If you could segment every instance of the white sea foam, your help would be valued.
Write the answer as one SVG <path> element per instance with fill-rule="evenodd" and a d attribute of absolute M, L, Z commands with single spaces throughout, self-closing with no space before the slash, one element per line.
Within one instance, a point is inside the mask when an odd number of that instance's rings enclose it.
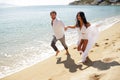
<path fill-rule="evenodd" d="M 0 68 L 1 72 L 0 73 L 0 78 L 2 78 L 8 75 L 12 74 L 21 70 L 28 67 L 33 65 L 48 58 L 53 55 L 53 53 L 52 55 L 53 51 L 48 51 L 51 50 L 49 47 L 43 47 L 45 48 L 41 47 L 35 47 L 31 46 L 33 47 L 27 47 L 20 53 L 13 56 L 12 55 L 12 59 L 14 59 L 14 61 L 12 64 L 11 60 L 12 62 L 11 58 L 10 61 L 12 65 L 11 67 L 11 65 L 1 66 Z M 10 57 L 5 54 L 5 56 L 8 56 L 6 58 Z M 47 43 L 46 46 L 48 45 Z"/>
<path fill-rule="evenodd" d="M 120 21 L 120 16 L 116 16 L 114 17 L 106 18 L 95 23 L 93 24 L 95 25 L 99 25 L 99 31 L 103 31 L 108 28 L 112 26 L 116 23 Z"/>

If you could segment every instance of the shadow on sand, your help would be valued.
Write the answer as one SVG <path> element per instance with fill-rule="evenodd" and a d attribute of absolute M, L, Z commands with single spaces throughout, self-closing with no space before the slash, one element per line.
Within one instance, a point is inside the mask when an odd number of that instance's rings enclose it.
<path fill-rule="evenodd" d="M 64 64 L 65 68 L 69 69 L 70 70 L 68 71 L 72 73 L 77 71 L 77 69 L 81 69 L 82 65 L 79 65 L 75 64 L 74 60 L 72 59 L 70 53 L 68 56 L 67 54 L 67 59 L 65 61 L 61 61 L 61 57 L 60 59 L 59 57 L 56 63 L 57 64 Z"/>
<path fill-rule="evenodd" d="M 104 62 L 100 60 L 95 61 L 91 61 L 90 58 L 87 58 L 88 61 L 86 63 L 82 63 L 87 66 L 87 67 L 83 69 L 83 70 L 87 68 L 92 67 L 97 68 L 99 70 L 105 70 L 109 69 L 113 66 L 120 66 L 120 62 L 119 64 L 117 61 L 108 62 Z"/>
<path fill-rule="evenodd" d="M 83 65 L 86 65 L 88 67 L 82 68 L 82 64 L 81 62 L 81 65 L 79 65 L 75 64 L 75 62 L 71 57 L 71 55 L 67 55 L 67 59 L 63 61 L 61 61 L 61 57 L 57 59 L 56 65 L 57 64 L 64 64 L 65 68 L 69 69 L 69 72 L 73 72 L 72 73 L 77 71 L 77 69 L 82 70 L 84 70 L 90 67 L 93 67 L 98 69 L 99 70 L 106 70 L 112 67 L 113 66 L 120 66 L 120 62 L 119 64 L 117 61 L 108 62 L 104 62 L 100 60 L 95 61 L 91 61 L 90 58 L 87 58 L 87 62 L 85 63 L 83 63 Z"/>

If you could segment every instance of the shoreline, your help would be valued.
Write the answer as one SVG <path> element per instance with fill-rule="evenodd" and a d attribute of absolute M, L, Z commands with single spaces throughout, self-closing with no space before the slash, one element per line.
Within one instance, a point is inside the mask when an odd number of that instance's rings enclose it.
<path fill-rule="evenodd" d="M 21 71 L 27 68 L 39 63 L 40 62 L 41 62 L 49 58 L 55 54 L 52 54 L 48 56 L 45 56 L 45 58 L 41 57 L 41 59 L 40 60 L 35 62 L 32 64 L 27 65 L 23 65 L 24 67 L 17 68 L 14 70 L 10 70 L 10 73 L 9 73 L 5 75 L 1 74 L 2 76 L 1 75 L 0 79 L 13 74 L 17 72 Z M 111 17 L 103 19 L 103 22 L 104 20 L 106 24 L 104 25 L 100 25 L 103 27 L 100 27 L 105 29 L 100 29 L 100 31 L 104 31 L 104 30 L 109 28 L 116 24 L 116 23 L 120 22 L 120 20 L 116 17 L 120 17 L 120 16 L 113 16 L 115 17 Z M 91 24 L 95 25 L 93 24 L 97 24 L 101 23 L 101 20 L 97 21 L 98 22 L 94 21 L 96 22 Z M 110 21 L 108 20 L 113 20 L 111 24 L 109 24 L 108 25 L 107 20 Z M 62 46 L 58 47 L 62 50 L 62 47 L 61 49 Z M 68 41 L 70 37 L 69 37 L 67 41 L 70 43 L 70 41 Z M 68 45 L 71 47 L 71 45 L 74 45 L 72 44 Z M 41 56 L 43 55 L 44 57 L 44 54 L 41 54 Z M 76 36 L 71 36 L 74 37 Z M 71 33 L 67 33 L 69 34 Z M 69 36 L 70 35 L 68 35 L 68 36 Z M 75 41 L 75 40 L 74 39 L 74 41 Z M 14 72 L 11 72 L 12 71 Z"/>
<path fill-rule="evenodd" d="M 12 74 L 0 79 L 1 80 L 10 80 L 14 79 L 15 80 L 20 80 L 18 79 L 23 80 L 33 79 L 31 78 L 33 77 L 34 79 L 32 80 L 40 80 L 38 79 L 46 80 L 54 80 L 56 79 L 52 79 L 48 78 L 50 79 L 47 78 L 50 77 L 52 74 L 52 76 L 57 77 L 53 75 L 57 75 L 58 74 L 54 72 L 54 68 L 57 72 L 58 71 L 58 73 L 61 73 L 61 69 L 63 74 L 64 73 L 65 73 L 66 76 L 68 76 L 68 74 L 71 75 L 73 74 L 70 74 L 75 72 L 76 75 L 78 73 L 82 71 L 74 72 L 78 69 L 72 69 L 74 67 L 67 66 L 67 65 L 62 65 L 62 62 L 60 65 L 63 69 L 62 70 L 59 66 L 59 64 L 55 64 L 58 63 L 55 61 L 57 61 L 55 57 L 53 56 L 41 62 L 35 64 L 20 71 Z M 62 57 L 62 59 L 66 61 L 66 64 L 67 64 L 66 58 L 69 57 L 69 59 L 74 63 L 67 62 L 77 67 L 80 67 L 76 65 L 76 64 L 80 57 L 78 53 L 77 55 L 78 52 L 75 50 L 73 50 L 74 45 L 72 46 L 69 47 L 69 48 L 71 56 L 67 56 L 63 54 L 66 52 L 62 51 L 61 54 L 57 57 Z M 115 24 L 114 25 L 101 33 L 103 35 L 103 34 L 107 34 L 108 33 L 107 31 L 111 32 L 110 31 L 115 28 L 113 27 L 116 25 L 118 25 L 119 28 L 120 22 L 119 22 Z M 102 44 L 102 42 L 101 42 L 103 38 L 105 38 L 104 36 L 101 36 L 97 42 Z M 93 57 L 95 56 L 90 55 L 90 56 L 92 59 L 92 61 L 97 59 Z M 68 72 L 68 70 L 64 68 L 68 68 L 66 67 L 70 67 L 71 69 L 71 71 Z M 29 74 L 29 77 L 25 77 L 24 75 L 27 74 Z M 46 73 L 45 72 L 46 70 L 51 71 Z M 96 54 L 94 55 L 98 57 L 98 54 Z M 40 74 L 42 75 L 44 76 L 40 76 Z M 95 53 L 94 51 L 92 54 Z M 74 58 L 74 59 L 71 58 L 75 57 Z M 58 77 L 60 77 L 60 76 L 56 76 Z M 94 47 L 93 48 L 95 51 Z M 51 65 L 52 64 L 53 64 L 53 66 Z M 86 65 L 81 65 L 84 66 Z M 44 77 L 47 76 L 46 78 Z M 106 44 L 108 44 L 107 42 Z M 101 55 L 100 57 L 102 57 Z M 33 74 L 32 72 L 33 70 Z M 65 75 L 61 75 L 63 76 Z M 102 47 L 101 48 L 102 50 Z M 76 55 L 73 55 L 74 54 Z M 50 67 L 47 67 L 48 66 Z M 58 70 L 57 69 L 58 67 Z M 42 70 L 39 70 L 40 69 Z M 50 63 L 51 62 L 51 64 Z"/>

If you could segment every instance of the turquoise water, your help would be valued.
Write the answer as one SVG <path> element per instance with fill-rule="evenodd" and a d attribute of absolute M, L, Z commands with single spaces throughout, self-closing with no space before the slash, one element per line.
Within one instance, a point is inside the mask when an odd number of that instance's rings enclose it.
<path fill-rule="evenodd" d="M 31 6 L 29 7 L 22 7 L 4 8 L 0 8 L 0 76 L 2 77 L 6 75 L 21 69 L 25 67 L 36 63 L 48 57 L 54 53 L 53 49 L 50 47 L 50 43 L 52 39 L 52 29 L 51 29 L 49 12 L 53 10 L 57 11 L 58 15 L 58 16 L 65 24 L 66 25 L 74 25 L 75 23 L 75 19 L 76 13 L 80 11 L 84 11 L 89 22 L 93 23 L 104 20 L 108 18 L 107 24 L 111 24 L 113 19 L 108 19 L 115 16 L 119 16 L 120 14 L 120 6 Z M 75 44 L 77 40 L 75 36 L 76 36 L 76 34 L 74 35 L 71 33 L 76 33 L 75 31 L 69 30 L 70 31 L 66 32 L 67 42 L 68 45 Z M 58 45 L 60 49 L 62 49 L 59 43 L 56 45 Z M 120 18 L 116 17 L 115 18 L 116 20 L 116 18 L 120 19 Z"/>

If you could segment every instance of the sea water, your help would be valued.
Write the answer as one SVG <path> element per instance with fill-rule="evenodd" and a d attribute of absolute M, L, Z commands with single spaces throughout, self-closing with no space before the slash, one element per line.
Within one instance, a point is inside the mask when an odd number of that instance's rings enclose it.
<path fill-rule="evenodd" d="M 52 28 L 50 23 L 51 23 L 50 15 L 50 11 L 55 10 L 57 13 L 57 17 L 63 21 L 66 26 L 71 25 L 75 25 L 76 16 L 77 12 L 81 11 L 85 12 L 87 20 L 92 24 L 94 24 L 103 23 L 101 28 L 100 29 L 101 31 L 106 29 L 112 25 L 120 20 L 120 6 L 30 6 L 26 7 L 20 7 L 4 8 L 0 8 L 0 78 L 23 69 L 41 61 L 53 55 L 54 55 L 55 52 L 53 50 L 50 46 L 50 45 L 52 38 L 53 33 Z M 76 44 L 78 39 L 77 32 L 78 31 L 69 29 L 65 34 L 66 34 L 66 41 L 68 46 L 73 45 L 71 44 Z M 63 48 L 59 42 L 58 41 L 57 45 L 61 51 Z"/>

